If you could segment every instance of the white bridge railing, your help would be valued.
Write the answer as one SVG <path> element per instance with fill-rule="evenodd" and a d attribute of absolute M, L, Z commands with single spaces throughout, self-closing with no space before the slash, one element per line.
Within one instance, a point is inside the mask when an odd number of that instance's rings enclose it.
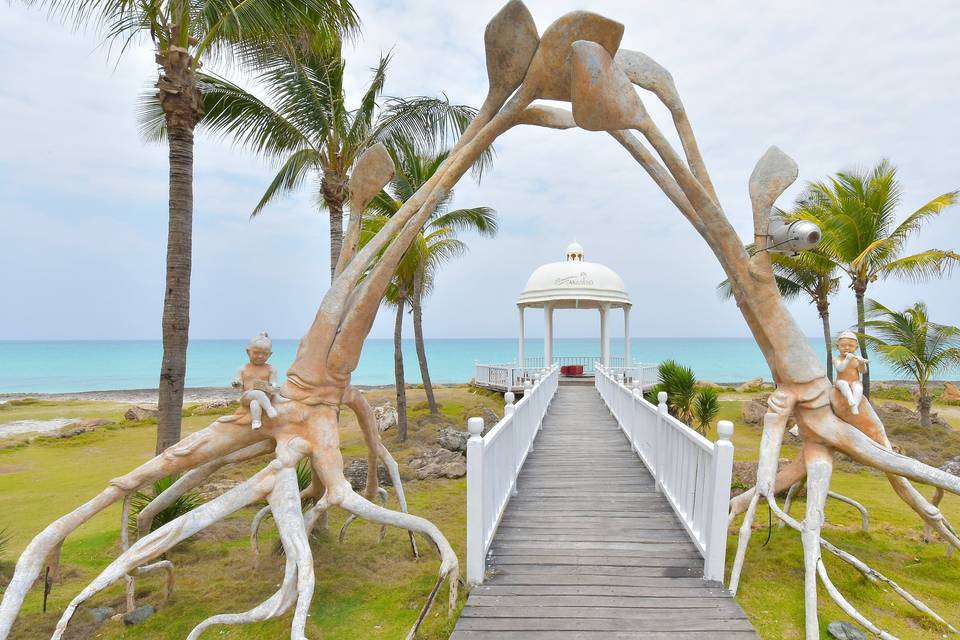
<path fill-rule="evenodd" d="M 522 391 L 525 382 L 544 373 L 544 356 L 535 356 L 526 358 L 523 366 L 513 363 L 491 364 L 475 363 L 474 381 L 478 386 L 503 391 Z M 639 381 L 643 389 L 656 383 L 658 364 L 633 363 L 628 366 L 622 356 L 612 356 L 610 359 L 611 365 L 606 369 L 610 372 L 623 375 L 630 381 Z M 574 365 L 582 365 L 584 376 L 593 376 L 595 371 L 603 367 L 600 356 L 555 356 L 552 363 L 559 366 Z"/>
<path fill-rule="evenodd" d="M 516 494 L 517 478 L 541 428 L 544 416 L 557 391 L 559 379 L 559 367 L 555 365 L 532 383 L 528 381 L 521 400 L 513 405 L 513 392 L 507 392 L 504 416 L 485 436 L 481 435 L 484 427 L 483 418 L 475 417 L 468 420 L 469 439 L 467 445 L 467 583 L 480 584 L 484 580 L 486 556 L 502 516 L 511 497 Z"/>
<path fill-rule="evenodd" d="M 712 442 L 667 413 L 666 393 L 660 392 L 658 407 L 645 400 L 639 387 L 629 388 L 619 380 L 614 373 L 599 366 L 595 380 L 599 393 L 656 482 L 656 489 L 665 496 L 704 559 L 704 579 L 722 582 L 724 577 L 727 530 L 727 519 L 734 450 L 732 442 L 733 424 L 727 420 L 718 423 L 719 441 Z"/>

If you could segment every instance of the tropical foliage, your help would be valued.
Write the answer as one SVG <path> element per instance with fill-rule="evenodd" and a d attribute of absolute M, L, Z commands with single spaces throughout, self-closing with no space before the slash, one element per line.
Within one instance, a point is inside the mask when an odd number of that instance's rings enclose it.
<path fill-rule="evenodd" d="M 868 333 L 863 336 L 878 354 L 897 372 L 908 376 L 918 383 L 918 407 L 923 427 L 931 426 L 930 412 L 932 401 L 929 386 L 930 381 L 938 374 L 960 366 L 960 328 L 931 322 L 925 303 L 918 302 L 901 311 L 895 311 L 869 298 L 866 302 L 866 328 Z"/>
<path fill-rule="evenodd" d="M 151 525 L 151 531 L 155 530 L 178 517 L 195 509 L 203 504 L 203 499 L 197 491 L 187 491 L 170 505 L 156 514 Z M 177 478 L 176 476 L 168 476 L 154 482 L 151 493 L 138 492 L 131 497 L 130 512 L 128 526 L 132 532 L 137 530 L 137 517 L 143 509 L 162 493 L 173 485 Z M 139 532 L 145 534 L 150 532 Z"/>
<path fill-rule="evenodd" d="M 700 390 L 694 398 L 692 405 L 692 412 L 693 422 L 696 426 L 697 431 L 702 435 L 706 436 L 710 427 L 720 412 L 719 395 L 715 389 L 707 387 Z"/>
<path fill-rule="evenodd" d="M 902 199 L 902 186 L 897 178 L 896 168 L 885 159 L 868 171 L 857 170 L 841 172 L 825 181 L 808 184 L 793 215 L 817 223 L 824 233 L 816 254 L 833 263 L 839 271 L 845 274 L 856 298 L 861 353 L 867 358 L 865 295 L 871 283 L 893 277 L 906 278 L 917 281 L 945 275 L 960 262 L 960 253 L 945 249 L 929 249 L 905 256 L 908 241 L 917 233 L 925 222 L 938 215 L 958 201 L 958 191 L 938 195 L 897 223 L 898 213 Z M 869 371 L 863 377 L 865 395 L 869 395 Z"/>
<path fill-rule="evenodd" d="M 378 142 L 404 141 L 425 153 L 441 148 L 466 128 L 476 112 L 471 107 L 450 104 L 446 99 L 425 97 L 381 99 L 390 57 L 382 56 L 355 108 L 351 108 L 344 86 L 346 63 L 341 54 L 341 42 L 335 40 L 305 51 L 300 48 L 276 46 L 269 53 L 260 52 L 260 70 L 250 85 L 263 89 L 265 98 L 216 74 L 200 73 L 203 114 L 199 126 L 217 136 L 227 138 L 263 156 L 281 161 L 279 170 L 252 211 L 253 216 L 259 215 L 271 202 L 300 188 L 311 179 L 315 185 L 318 205 L 328 210 L 330 226 L 330 274 L 334 273 L 342 245 L 344 208 L 348 198 L 350 172 L 359 155 Z M 150 138 L 163 136 L 163 123 L 156 102 L 146 100 L 142 115 L 143 130 Z"/>
<path fill-rule="evenodd" d="M 433 290 L 437 273 L 442 265 L 464 254 L 468 247 L 458 236 L 459 232 L 470 231 L 486 236 L 495 235 L 498 227 L 496 213 L 488 207 L 450 209 L 453 197 L 452 191 L 438 204 L 424 228 L 415 238 L 401 260 L 385 297 L 386 303 L 396 309 L 394 332 L 395 375 L 397 388 L 398 434 L 402 441 L 406 436 L 406 400 L 402 351 L 402 327 L 406 307 L 410 306 L 413 317 L 415 342 L 422 379 L 431 413 L 439 413 L 432 387 L 426 356 L 422 324 L 423 301 Z M 415 192 L 437 172 L 447 157 L 447 152 L 424 156 L 411 142 L 396 139 L 389 148 L 396 168 L 396 175 L 386 190 L 382 190 L 374 199 L 365 215 L 361 243 L 369 241 Z"/>
<path fill-rule="evenodd" d="M 198 69 L 202 63 L 236 58 L 244 63 L 260 63 L 259 53 L 292 36 L 319 41 L 357 30 L 358 18 L 347 0 L 195 0 L 191 2 L 172 0 L 26 0 L 27 5 L 47 8 L 53 14 L 71 23 L 77 29 L 89 27 L 106 34 L 107 40 L 119 44 L 121 55 L 133 44 L 146 40 L 153 47 L 158 70 L 154 103 L 168 140 L 169 168 L 168 230 L 165 291 L 162 321 L 163 350 L 158 398 L 157 454 L 180 439 L 189 322 L 190 280 L 192 265 L 193 175 L 194 129 L 202 113 L 202 97 L 198 87 Z"/>

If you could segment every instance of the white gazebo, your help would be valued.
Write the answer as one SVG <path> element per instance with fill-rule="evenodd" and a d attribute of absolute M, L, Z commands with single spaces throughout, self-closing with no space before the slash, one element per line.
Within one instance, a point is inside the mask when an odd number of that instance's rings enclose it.
<path fill-rule="evenodd" d="M 546 264 L 539 267 L 532 273 L 517 301 L 519 313 L 519 340 L 518 361 L 522 366 L 526 361 L 524 350 L 524 313 L 527 308 L 542 308 L 544 312 L 544 366 L 550 367 L 555 361 L 553 350 L 553 314 L 556 309 L 591 309 L 599 311 L 601 351 L 600 362 L 607 367 L 611 366 L 609 319 L 613 309 L 622 309 L 624 316 L 624 334 L 625 346 L 622 366 L 630 366 L 631 360 L 630 350 L 629 315 L 632 304 L 623 281 L 617 273 L 602 264 L 585 261 L 583 247 L 575 242 L 567 247 L 565 260 Z"/>

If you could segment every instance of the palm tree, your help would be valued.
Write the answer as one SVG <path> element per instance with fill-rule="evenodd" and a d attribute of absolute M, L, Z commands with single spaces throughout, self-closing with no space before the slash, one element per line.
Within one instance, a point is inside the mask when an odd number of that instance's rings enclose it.
<path fill-rule="evenodd" d="M 462 133 L 476 113 L 472 107 L 451 104 L 445 99 L 422 97 L 386 100 L 382 108 L 379 102 L 386 78 L 389 56 L 382 56 L 356 109 L 350 109 L 344 87 L 345 64 L 339 41 L 304 52 L 275 50 L 254 80 L 267 94 L 266 100 L 221 77 L 211 74 L 201 75 L 204 116 L 199 126 L 218 135 L 232 138 L 240 144 L 268 157 L 283 159 L 280 169 L 253 210 L 252 217 L 260 214 L 270 202 L 297 189 L 311 176 L 316 180 L 319 204 L 328 210 L 330 229 L 330 271 L 332 280 L 342 247 L 344 206 L 349 196 L 349 175 L 355 162 L 363 152 L 376 143 L 404 137 L 419 150 L 426 152 L 446 145 L 448 138 Z M 152 128 L 149 115 L 145 127 Z"/>
<path fill-rule="evenodd" d="M 413 317 L 415 341 L 421 375 L 431 413 L 435 414 L 439 412 L 431 382 L 423 337 L 422 318 L 423 301 L 433 290 L 436 275 L 442 265 L 466 252 L 468 246 L 456 236 L 461 231 L 473 231 L 488 237 L 497 233 L 497 220 L 495 211 L 486 207 L 479 207 L 448 210 L 454 194 L 450 193 L 434 210 L 429 221 L 404 255 L 386 295 L 387 303 L 396 307 L 394 334 L 395 373 L 397 389 L 398 419 L 403 421 L 398 430 L 404 440 L 406 431 L 406 416 L 399 408 L 406 403 L 401 343 L 404 308 L 409 304 Z M 389 191 L 383 190 L 374 199 L 368 208 L 369 215 L 364 219 L 363 243 L 370 238 L 425 183 L 434 175 L 446 159 L 447 152 L 431 155 L 422 155 L 409 141 L 395 140 L 389 149 L 396 168 L 396 175 L 389 186 Z"/>
<path fill-rule="evenodd" d="M 806 294 L 815 306 L 821 319 L 826 355 L 827 376 L 832 380 L 833 376 L 832 337 L 829 314 L 830 298 L 839 288 L 838 267 L 831 259 L 816 251 L 801 251 L 795 255 L 779 254 L 770 255 L 778 288 L 783 299 L 789 301 Z M 728 280 L 724 280 L 718 287 L 718 291 L 722 298 L 729 299 L 733 294 Z M 754 245 L 747 245 L 748 252 L 753 255 Z"/>
<path fill-rule="evenodd" d="M 888 363 L 897 371 L 911 376 L 918 384 L 918 406 L 922 426 L 931 427 L 930 411 L 932 400 L 929 391 L 929 382 L 938 373 L 960 366 L 960 327 L 937 324 L 929 320 L 927 306 L 920 301 L 900 312 L 894 311 L 869 298 L 866 302 L 866 327 L 869 333 L 862 335 Z"/>
<path fill-rule="evenodd" d="M 870 170 L 842 172 L 826 181 L 809 184 L 795 216 L 816 222 L 824 232 L 818 250 L 848 276 L 857 303 L 857 321 L 861 354 L 866 358 L 868 353 L 865 335 L 865 296 L 870 283 L 892 277 L 905 277 L 917 281 L 944 275 L 960 262 L 960 255 L 952 250 L 930 249 L 909 255 L 903 255 L 909 238 L 919 230 L 923 223 L 957 202 L 959 193 L 952 191 L 937 196 L 896 224 L 897 213 L 903 189 L 897 179 L 896 169 L 888 160 L 883 160 Z M 864 394 L 869 397 L 870 377 L 868 371 L 863 375 Z"/>
<path fill-rule="evenodd" d="M 158 453 L 179 440 L 188 337 L 193 215 L 193 158 L 194 130 L 203 112 L 203 100 L 198 85 L 198 70 L 202 62 L 226 59 L 237 53 L 246 62 L 255 61 L 257 51 L 289 33 L 320 39 L 337 32 L 352 33 L 358 28 L 358 19 L 348 0 L 193 0 L 25 0 L 28 5 L 48 8 L 51 13 L 71 22 L 75 28 L 91 27 L 105 33 L 108 40 L 121 42 L 121 54 L 139 40 L 150 39 L 158 67 L 155 102 L 168 142 L 169 179 L 168 226 L 165 291 L 162 324 L 163 352 L 158 391 L 159 418 L 156 449 Z"/>

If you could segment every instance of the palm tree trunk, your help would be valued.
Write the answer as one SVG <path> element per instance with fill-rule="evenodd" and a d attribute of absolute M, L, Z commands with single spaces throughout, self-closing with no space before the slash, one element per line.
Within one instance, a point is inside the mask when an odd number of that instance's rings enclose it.
<path fill-rule="evenodd" d="M 832 341 L 832 336 L 829 317 L 829 303 L 825 300 L 818 300 L 817 304 L 818 312 L 822 321 L 824 342 L 826 357 L 827 378 L 832 382 L 833 380 L 833 364 Z"/>
<path fill-rule="evenodd" d="M 439 412 L 429 372 L 422 327 L 422 298 L 423 294 L 422 273 L 418 271 L 414 277 L 414 292 L 411 300 L 416 348 L 422 381 L 431 414 L 436 416 Z"/>
<path fill-rule="evenodd" d="M 398 424 L 398 437 L 400 442 L 404 442 L 407 437 L 407 403 L 405 386 L 403 356 L 402 351 L 402 328 L 405 305 L 405 298 L 401 296 L 398 301 L 396 313 L 394 333 L 394 356 L 396 393 Z"/>
<path fill-rule="evenodd" d="M 868 355 L 867 344 L 864 336 L 866 332 L 865 321 L 865 310 L 864 301 L 866 285 L 855 285 L 855 290 L 857 310 L 858 338 L 861 354 L 863 358 L 867 359 Z M 867 370 L 862 375 L 862 380 L 864 397 L 869 398 L 870 392 L 870 368 L 868 364 Z"/>
<path fill-rule="evenodd" d="M 343 220 L 344 204 L 348 196 L 348 181 L 347 177 L 335 172 L 324 172 L 321 182 L 322 195 L 329 212 L 330 232 L 330 267 L 331 281 L 333 280 L 343 243 Z"/>
<path fill-rule="evenodd" d="M 158 415 L 156 453 L 160 453 L 180 440 L 182 411 L 189 327 L 190 287 L 192 260 L 192 219 L 193 201 L 192 184 L 193 162 L 193 130 L 178 127 L 169 129 L 169 211 L 165 292 L 162 322 L 163 353 L 158 392 Z"/>
<path fill-rule="evenodd" d="M 921 426 L 927 428 L 932 427 L 931 412 L 932 399 L 924 385 L 919 388 L 918 405 L 919 412 L 920 414 Z"/>
<path fill-rule="evenodd" d="M 163 352 L 158 391 L 158 419 L 156 449 L 158 454 L 180 440 L 182 410 L 189 328 L 190 285 L 192 262 L 193 170 L 194 129 L 202 112 L 201 95 L 197 87 L 192 58 L 185 49 L 172 47 L 156 56 L 162 71 L 157 83 L 158 96 L 164 111 L 168 133 L 169 178 L 168 231 L 165 290 L 162 323 Z M 180 41 L 181 35 L 178 27 L 173 28 L 173 41 Z"/>

